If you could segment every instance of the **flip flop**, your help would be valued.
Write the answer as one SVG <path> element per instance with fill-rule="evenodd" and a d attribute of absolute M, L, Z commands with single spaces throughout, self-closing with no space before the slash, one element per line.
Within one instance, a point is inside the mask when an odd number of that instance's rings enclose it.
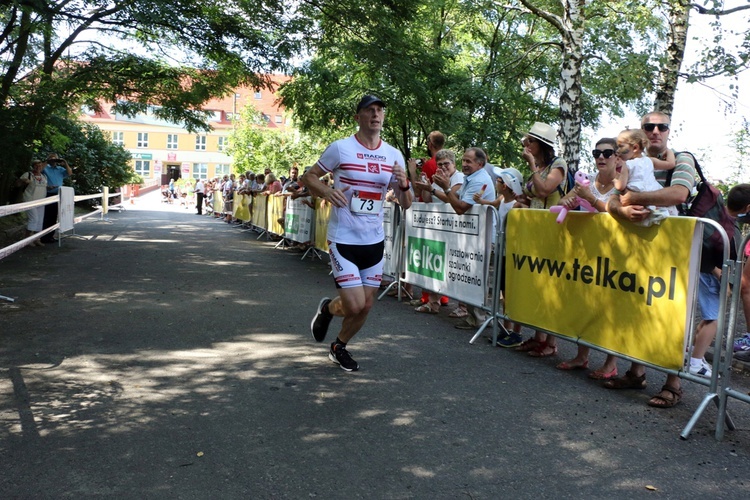
<path fill-rule="evenodd" d="M 433 310 L 430 306 L 429 304 L 424 304 L 414 309 L 417 312 L 431 314 L 438 314 L 439 312 L 440 311 Z"/>
<path fill-rule="evenodd" d="M 561 370 L 582 370 L 588 368 L 588 359 L 581 364 L 571 364 L 566 361 L 560 363 L 554 368 Z"/>
<path fill-rule="evenodd" d="M 557 354 L 557 345 L 551 346 L 545 341 L 543 342 L 539 342 L 535 348 L 527 352 L 530 357 L 536 357 L 540 358 L 553 356 Z M 552 351 L 548 351 L 549 348 Z"/>
<path fill-rule="evenodd" d="M 609 380 L 617 377 L 618 373 L 617 366 L 612 371 L 604 373 L 600 370 L 596 370 L 589 373 L 588 377 L 595 380 Z"/>
<path fill-rule="evenodd" d="M 451 318 L 464 318 L 468 316 L 468 312 L 466 309 L 460 308 L 455 308 L 448 316 Z"/>

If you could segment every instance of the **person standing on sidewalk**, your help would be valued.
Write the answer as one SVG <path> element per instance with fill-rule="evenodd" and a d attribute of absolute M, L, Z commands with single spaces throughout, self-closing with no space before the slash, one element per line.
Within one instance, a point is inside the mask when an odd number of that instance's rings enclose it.
<path fill-rule="evenodd" d="M 197 215 L 202 215 L 203 204 L 205 196 L 205 185 L 203 179 L 198 178 L 194 189 L 196 196 L 196 203 Z"/>
<path fill-rule="evenodd" d="M 341 329 L 336 339 L 330 346 L 328 358 L 346 371 L 357 371 L 359 366 L 346 349 L 348 343 L 362 328 L 372 306 L 382 278 L 384 246 L 383 205 L 389 187 L 393 189 L 401 206 L 407 209 L 412 203 L 412 193 L 404 168 L 405 163 L 402 153 L 381 140 L 385 105 L 381 99 L 372 95 L 364 95 L 358 104 L 354 118 L 360 128 L 354 135 L 331 144 L 312 168 L 303 175 L 303 181 L 313 196 L 325 199 L 332 206 L 327 235 L 330 258 L 338 296 L 332 299 L 325 297 L 321 300 L 311 323 L 311 333 L 316 342 L 323 342 L 333 316 L 343 317 Z M 326 174 L 332 174 L 334 182 L 332 188 L 319 179 Z"/>
<path fill-rule="evenodd" d="M 65 178 L 72 176 L 72 169 L 66 160 L 60 159 L 56 153 L 50 153 L 47 158 L 47 166 L 43 169 L 43 173 L 47 179 L 47 197 L 55 196 L 59 196 L 59 190 L 62 185 Z M 44 214 L 42 230 L 49 228 L 57 223 L 59 207 L 57 203 L 52 203 L 44 206 Z M 42 243 L 52 244 L 56 241 L 52 232 L 44 235 L 41 239 Z"/>

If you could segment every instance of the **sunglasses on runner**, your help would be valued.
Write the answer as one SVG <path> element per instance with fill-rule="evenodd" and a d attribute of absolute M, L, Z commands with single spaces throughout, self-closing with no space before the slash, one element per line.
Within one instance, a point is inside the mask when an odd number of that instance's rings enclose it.
<path fill-rule="evenodd" d="M 598 159 L 601 154 L 605 159 L 608 159 L 616 152 L 612 149 L 607 149 L 603 150 L 595 149 L 592 152 L 592 157 L 593 155 L 594 159 Z"/>
<path fill-rule="evenodd" d="M 647 132 L 651 132 L 657 127 L 660 132 L 664 132 L 668 130 L 669 130 L 669 124 L 667 123 L 647 123 L 642 125 L 642 129 L 646 131 Z"/>

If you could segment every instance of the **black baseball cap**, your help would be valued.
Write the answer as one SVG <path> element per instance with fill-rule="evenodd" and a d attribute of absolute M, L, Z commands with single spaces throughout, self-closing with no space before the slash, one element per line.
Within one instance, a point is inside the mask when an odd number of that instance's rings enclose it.
<path fill-rule="evenodd" d="M 358 114 L 362 110 L 360 109 L 366 108 L 373 104 L 378 103 L 385 108 L 385 104 L 379 97 L 372 95 L 364 95 L 358 104 L 356 110 Z"/>

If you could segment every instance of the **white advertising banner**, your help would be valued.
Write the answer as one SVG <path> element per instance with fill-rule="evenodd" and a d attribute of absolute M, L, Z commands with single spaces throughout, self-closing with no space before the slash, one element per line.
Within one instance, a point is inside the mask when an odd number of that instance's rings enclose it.
<path fill-rule="evenodd" d="M 399 260 L 402 248 L 402 239 L 400 236 L 400 213 L 399 206 L 392 202 L 384 202 L 384 212 L 383 225 L 385 237 L 384 242 L 384 263 L 383 274 L 392 277 L 398 277 L 400 273 L 399 264 Z"/>
<path fill-rule="evenodd" d="M 74 229 L 74 189 L 71 187 L 64 186 L 60 188 L 60 197 L 59 218 L 60 226 L 59 231 L 63 233 Z"/>
<path fill-rule="evenodd" d="M 476 205 L 462 215 L 457 215 L 449 204 L 433 203 L 414 203 L 406 213 L 405 220 L 406 239 L 405 254 L 406 281 L 432 291 L 455 298 L 472 305 L 479 306 L 484 305 L 489 284 L 487 280 L 491 257 L 492 214 L 488 206 Z"/>
<path fill-rule="evenodd" d="M 307 243 L 312 241 L 312 223 L 314 216 L 313 210 L 308 206 L 302 202 L 302 198 L 293 200 L 289 196 L 286 201 L 286 209 L 285 218 L 284 237 L 293 241 L 300 243 Z"/>

